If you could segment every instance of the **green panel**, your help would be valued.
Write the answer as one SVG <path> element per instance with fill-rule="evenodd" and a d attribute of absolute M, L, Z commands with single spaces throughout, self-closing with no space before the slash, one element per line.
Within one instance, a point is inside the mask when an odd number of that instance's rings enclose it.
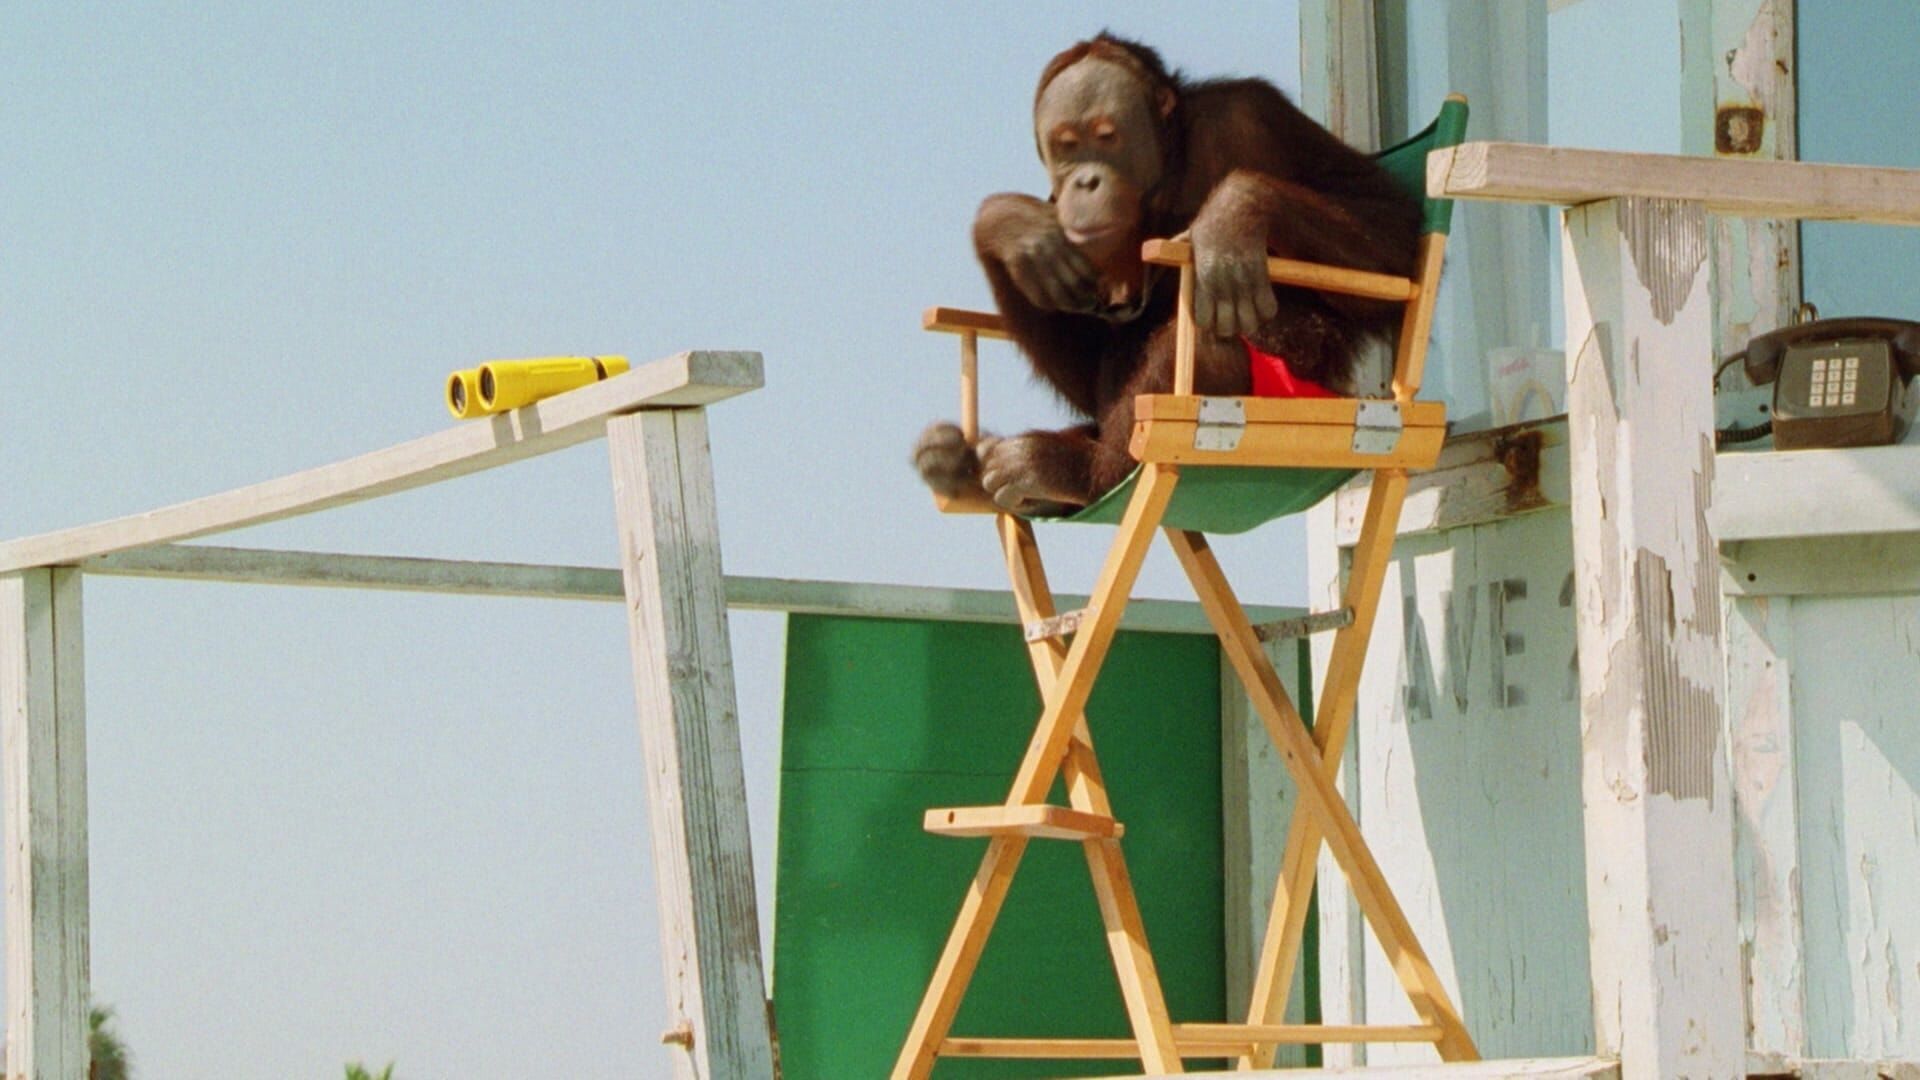
<path fill-rule="evenodd" d="M 1019 630 L 1011 626 L 792 615 L 788 627 L 774 930 L 774 989 L 784 1074 L 790 1080 L 884 1076 L 895 1057 L 987 841 L 932 837 L 919 827 L 926 808 L 1003 802 L 1041 707 Z M 1182 1020 L 1222 1019 L 1225 1010 L 1218 647 L 1208 635 L 1122 633 L 1092 697 L 1089 714 L 1116 815 L 1126 825 L 1125 850 L 1172 1013 Z M 1032 841 L 954 1028 L 955 1035 L 1124 1037 L 1129 1035 L 1080 844 Z M 951 1060 L 937 1066 L 935 1078 L 1112 1075 L 1130 1063 Z"/>
<path fill-rule="evenodd" d="M 1165 526 L 1214 534 L 1233 534 L 1247 531 L 1267 522 L 1309 509 L 1352 477 L 1356 471 L 1339 469 L 1214 467 L 1183 467 L 1163 520 Z M 1090 505 L 1069 516 L 1057 519 L 1035 518 L 1073 523 L 1115 524 L 1121 520 L 1141 473 L 1138 467 L 1128 478 Z"/>

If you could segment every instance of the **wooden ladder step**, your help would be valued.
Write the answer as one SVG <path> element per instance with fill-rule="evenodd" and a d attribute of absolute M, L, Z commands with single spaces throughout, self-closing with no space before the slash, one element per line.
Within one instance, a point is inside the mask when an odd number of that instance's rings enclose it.
<path fill-rule="evenodd" d="M 1177 1051 L 1184 1058 L 1204 1058 L 1251 1052 L 1259 1044 L 1313 1045 L 1339 1043 L 1414 1043 L 1435 1042 L 1442 1036 L 1439 1026 L 1413 1025 L 1402 1026 L 1262 1025 L 1211 1023 L 1177 1023 L 1172 1025 Z M 1032 1059 L 1113 1059 L 1138 1058 L 1139 1044 L 1133 1039 L 1097 1038 L 1000 1038 L 955 1036 L 942 1042 L 939 1057 L 1021 1058 Z"/>
<path fill-rule="evenodd" d="M 946 836 L 973 837 L 1015 834 L 1032 837 L 1080 841 L 1118 839 L 1123 833 L 1123 826 L 1113 818 L 1050 804 L 1028 804 L 938 808 L 927 810 L 923 826 L 928 832 Z"/>

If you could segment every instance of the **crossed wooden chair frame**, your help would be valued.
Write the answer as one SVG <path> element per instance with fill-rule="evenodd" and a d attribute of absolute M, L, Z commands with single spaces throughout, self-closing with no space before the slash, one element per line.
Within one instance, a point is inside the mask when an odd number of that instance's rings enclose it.
<path fill-rule="evenodd" d="M 1475 1060 L 1478 1051 L 1335 784 L 1411 468 L 1432 467 L 1446 430 L 1443 404 L 1416 402 L 1447 235 L 1430 231 L 1421 241 L 1417 277 L 1408 278 L 1275 258 L 1267 266 L 1273 282 L 1400 302 L 1406 307 L 1395 353 L 1392 390 L 1401 430 L 1397 442 L 1384 452 L 1356 440 L 1362 399 L 1234 399 L 1246 423 L 1232 449 L 1195 446 L 1204 404 L 1220 401 L 1194 395 L 1193 259 L 1190 245 L 1178 240 L 1147 241 L 1144 257 L 1180 270 L 1174 394 L 1139 397 L 1131 449 L 1142 470 L 1086 609 L 1064 618 L 1057 612 L 1030 522 L 997 512 L 996 524 L 1044 707 L 1004 804 L 929 810 L 924 825 L 938 835 L 989 837 L 988 849 L 966 895 L 893 1070 L 895 1080 L 927 1077 L 940 1057 L 1137 1058 L 1152 1073 L 1181 1073 L 1183 1058 L 1233 1058 L 1241 1069 L 1269 1067 L 1280 1044 L 1431 1042 L 1446 1061 Z M 1337 630 L 1320 695 L 1319 721 L 1309 733 L 1203 534 L 1168 526 L 1163 531 L 1299 791 L 1244 1023 L 1174 1023 L 1169 1013 L 1120 845 L 1122 825 L 1114 820 L 1084 710 L 1141 566 L 1181 474 L 1187 465 L 1372 469 L 1373 480 L 1343 599 L 1352 619 Z M 1028 842 L 1036 837 L 1082 842 L 1133 1039 L 975 1038 L 952 1035 L 951 1026 Z M 1336 1026 L 1282 1023 L 1303 937 L 1322 842 L 1329 848 L 1417 1014 L 1417 1024 Z M 977 438 L 977 341 L 1007 335 L 996 315 L 936 307 L 926 312 L 925 327 L 961 336 L 962 428 L 969 442 Z M 991 503 L 936 499 L 945 512 L 995 512 Z M 1069 806 L 1048 804 L 1048 791 L 1063 774 Z"/>

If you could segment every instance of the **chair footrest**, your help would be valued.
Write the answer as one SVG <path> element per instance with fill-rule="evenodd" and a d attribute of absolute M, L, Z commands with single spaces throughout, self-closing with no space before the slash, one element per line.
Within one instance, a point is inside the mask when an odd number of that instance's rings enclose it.
<path fill-rule="evenodd" d="M 1176 1023 L 1172 1025 L 1176 1051 L 1184 1058 L 1216 1057 L 1250 1053 L 1261 1046 L 1436 1042 L 1442 1036 L 1438 1025 L 1376 1026 L 1270 1025 Z M 951 1036 L 942 1043 L 938 1052 L 942 1058 L 1109 1059 L 1137 1058 L 1140 1052 L 1137 1040 L 1121 1038 L 1024 1038 Z"/>
<path fill-rule="evenodd" d="M 926 811 L 924 830 L 940 835 L 966 837 L 1013 835 L 1078 841 L 1116 839 L 1123 835 L 1123 826 L 1113 818 L 1050 804 L 1012 805 L 937 808 Z"/>

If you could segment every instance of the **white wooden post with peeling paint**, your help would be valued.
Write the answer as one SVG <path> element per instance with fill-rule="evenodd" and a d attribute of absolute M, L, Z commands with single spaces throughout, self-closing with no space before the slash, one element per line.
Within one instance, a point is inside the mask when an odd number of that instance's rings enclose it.
<path fill-rule="evenodd" d="M 705 415 L 701 409 L 664 409 L 611 418 L 607 423 L 639 716 L 645 754 L 655 869 L 662 924 L 662 960 L 672 1014 L 663 1041 L 673 1047 L 676 1076 L 701 1080 L 757 1080 L 774 1076 L 773 1050 L 761 958 L 717 519 Z"/>
<path fill-rule="evenodd" d="M 1732 803 L 1723 741 L 1725 664 L 1716 550 L 1707 515 L 1714 460 L 1710 379 L 1697 360 L 1712 350 L 1705 211 L 1696 203 L 1620 197 L 1567 209 L 1563 234 L 1569 365 L 1569 427 L 1591 965 L 1598 1052 L 1620 1058 L 1623 1077 L 1723 1077 L 1744 1072 L 1745 1027 L 1735 888 Z"/>
<path fill-rule="evenodd" d="M 1791 648 L 1787 598 L 1728 595 L 1722 604 L 1727 623 L 1729 714 L 1740 930 L 1745 966 L 1750 1050 L 1799 1057 L 1807 1052 L 1797 787 L 1787 670 Z M 1797 157 L 1794 0 L 1684 0 L 1681 7 L 1683 58 L 1683 147 L 1686 153 L 1727 158 L 1791 160 Z M 1751 337 L 1789 323 L 1800 302 L 1799 221 L 1792 219 L 1725 217 L 1709 219 L 1716 357 L 1742 349 Z M 1724 378 L 1744 378 L 1736 365 Z"/>
<path fill-rule="evenodd" d="M 4 748 L 7 1011 L 6 1076 L 46 1080 L 83 1080 L 88 1073 L 87 1026 L 89 991 L 87 817 L 80 570 L 62 567 L 32 569 L 0 577 L 0 739 Z"/>

